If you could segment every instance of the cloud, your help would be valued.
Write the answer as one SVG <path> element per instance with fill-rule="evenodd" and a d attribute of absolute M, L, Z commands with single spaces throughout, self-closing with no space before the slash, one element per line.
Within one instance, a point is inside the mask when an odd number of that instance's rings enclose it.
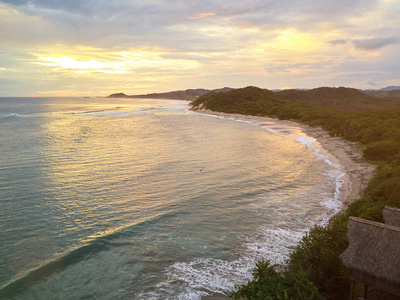
<path fill-rule="evenodd" d="M 210 1 L 199 2 L 190 0 L 183 1 L 138 0 L 134 1 L 118 0 L 109 1 L 99 0 L 71 0 L 67 1 L 53 0 L 38 0 L 34 1 L 22 0 L 0 0 L 0 23 L 6 32 L 0 33 L 0 37 L 8 33 L 2 40 L 10 41 L 16 44 L 24 44 L 31 43 L 37 45 L 51 43 L 85 45 L 97 47 L 155 47 L 176 48 L 194 50 L 204 49 L 210 46 L 219 44 L 216 36 L 209 35 L 203 31 L 204 27 L 212 27 L 217 24 L 221 28 L 228 25 L 221 18 L 213 19 L 215 5 Z"/>
<path fill-rule="evenodd" d="M 368 84 L 375 87 L 379 85 L 375 82 L 375 81 L 370 79 L 369 81 L 368 79 Z"/>
<path fill-rule="evenodd" d="M 347 25 L 347 18 L 356 16 L 359 17 L 376 5 L 378 0 L 338 0 L 334 1 L 324 0 L 318 0 L 296 1 L 288 0 L 274 1 L 270 0 L 268 1 L 237 1 L 225 2 L 218 14 L 231 18 L 232 23 L 275 28 L 282 26 L 293 26 L 299 29 L 309 30 L 321 22 L 325 23 L 334 22 L 336 26 Z"/>
<path fill-rule="evenodd" d="M 345 44 L 349 41 L 345 39 L 340 39 L 336 40 L 332 40 L 327 42 L 333 45 L 338 45 Z"/>
<path fill-rule="evenodd" d="M 319 64 L 303 63 L 297 63 L 293 64 L 268 64 L 264 66 L 267 72 L 271 74 L 287 73 L 288 74 L 308 74 L 313 73 L 317 70 L 319 70 L 324 67 L 323 66 Z"/>
<path fill-rule="evenodd" d="M 227 85 L 231 79 L 237 86 L 254 85 L 264 82 L 271 88 L 284 85 L 306 87 L 335 78 L 334 86 L 348 83 L 350 76 L 340 76 L 352 72 L 360 74 L 367 72 L 369 77 L 377 82 L 385 74 L 386 78 L 400 78 L 398 63 L 400 59 L 396 36 L 400 36 L 400 20 L 396 14 L 398 3 L 379 0 L 304 0 L 300 1 L 284 0 L 219 0 L 67 0 L 0 0 L 0 40 L 2 51 L 8 51 L 5 58 L 0 56 L 0 66 L 6 69 L 1 71 L 16 80 L 22 78 L 20 86 L 25 87 L 29 78 L 42 78 L 43 82 L 30 83 L 33 90 L 51 78 L 52 90 L 63 90 L 63 81 L 75 82 L 74 89 L 82 85 L 82 91 L 98 84 L 112 90 L 112 86 L 133 86 L 132 82 L 139 82 L 141 86 L 151 86 L 147 92 L 163 89 L 182 89 L 199 84 L 208 87 L 205 83 Z M 384 58 L 377 50 L 390 45 L 394 47 L 386 49 Z"/>
<path fill-rule="evenodd" d="M 84 45 L 100 48 L 132 48 L 155 47 L 175 50 L 179 52 L 228 53 L 247 46 L 270 42 L 278 32 L 284 28 L 308 32 L 317 31 L 321 22 L 335 26 L 347 26 L 347 17 L 360 16 L 378 1 L 376 0 L 314 0 L 300 1 L 282 0 L 278 2 L 270 0 L 266 1 L 252 0 L 247 1 L 225 0 L 218 1 L 204 0 L 200 1 L 194 0 L 137 0 L 133 1 L 123 0 L 67 0 L 0 0 L 0 7 L 2 2 L 17 12 L 18 21 L 9 21 L 14 27 L 0 21 L 1 27 L 9 34 L 2 39 L 18 44 L 40 46 L 52 44 Z"/>
<path fill-rule="evenodd" d="M 98 0 L 87 0 L 83 1 L 77 0 L 70 0 L 66 1 L 60 0 L 1 0 L 0 2 L 6 3 L 11 5 L 15 7 L 18 7 L 26 12 L 30 12 L 32 14 L 38 14 L 43 13 L 44 10 L 58 11 L 62 11 L 68 13 L 75 13 L 85 15 L 93 15 L 98 13 L 102 11 L 106 11 L 115 12 L 115 10 L 122 10 L 128 7 L 127 1 L 119 0 L 110 1 Z"/>
<path fill-rule="evenodd" d="M 386 46 L 392 45 L 398 43 L 398 39 L 394 37 L 388 37 L 386 38 L 380 38 L 360 39 L 356 39 L 352 41 L 353 45 L 354 45 L 355 49 L 369 51 L 378 50 Z"/>
<path fill-rule="evenodd" d="M 11 6 L 30 16 L 39 16 L 44 20 L 57 24 L 74 31 L 78 39 L 82 36 L 86 38 L 86 34 L 95 38 L 102 38 L 94 30 L 100 28 L 101 33 L 106 36 L 115 35 L 138 37 L 136 41 L 141 41 L 147 37 L 162 39 L 168 29 L 172 27 L 178 28 L 180 24 L 186 26 L 188 32 L 182 37 L 188 37 L 190 30 L 205 24 L 244 28 L 258 26 L 271 29 L 283 26 L 290 26 L 309 30 L 312 26 L 319 22 L 345 22 L 347 16 L 360 15 L 378 0 L 319 0 L 297 1 L 286 0 L 276 1 L 234 1 L 188 0 L 184 1 L 176 0 L 163 1 L 159 0 L 137 0 L 133 1 L 121 0 L 70 0 L 66 1 L 58 0 L 0 0 L 0 3 L 6 3 Z M 178 30 L 175 34 L 182 34 Z M 171 29 L 167 32 L 171 34 Z"/>

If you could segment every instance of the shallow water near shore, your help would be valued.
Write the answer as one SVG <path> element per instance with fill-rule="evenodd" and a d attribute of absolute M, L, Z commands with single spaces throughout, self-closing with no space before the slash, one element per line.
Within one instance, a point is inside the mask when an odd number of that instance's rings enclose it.
<path fill-rule="evenodd" d="M 199 114 L 187 110 L 187 102 L 171 100 L 48 98 L 0 98 L 0 269 L 0 295 L 10 299 L 196 299 L 212 293 L 226 293 L 238 283 L 243 283 L 251 278 L 251 270 L 259 258 L 268 258 L 274 263 L 284 263 L 290 250 L 312 224 L 323 224 L 339 209 L 338 196 L 342 173 L 321 154 L 311 139 L 292 130 L 283 130 Z"/>

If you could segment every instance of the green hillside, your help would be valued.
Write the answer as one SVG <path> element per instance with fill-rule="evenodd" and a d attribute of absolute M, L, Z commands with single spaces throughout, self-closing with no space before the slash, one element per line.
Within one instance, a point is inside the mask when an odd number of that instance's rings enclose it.
<path fill-rule="evenodd" d="M 357 89 L 340 87 L 339 88 L 325 87 L 321 87 L 310 90 L 285 90 L 275 93 L 279 96 L 285 99 L 298 102 L 310 104 L 342 110 L 349 110 L 353 111 L 364 110 L 368 110 L 377 108 L 375 98 L 367 95 Z"/>
<path fill-rule="evenodd" d="M 386 205 L 400 208 L 400 105 L 394 108 L 359 111 L 333 109 L 323 105 L 327 100 L 339 102 L 349 101 L 348 108 L 353 104 L 374 99 L 352 89 L 344 89 L 320 88 L 303 93 L 291 92 L 277 93 L 253 87 L 248 87 L 223 94 L 207 94 L 190 103 L 193 109 L 209 109 L 222 112 L 267 116 L 291 120 L 315 126 L 320 126 L 332 134 L 356 142 L 363 151 L 365 159 L 378 166 L 363 196 L 350 204 L 346 212 L 334 218 L 328 227 L 314 227 L 303 238 L 291 254 L 286 272 L 280 273 L 276 272 L 267 261 L 259 263 L 254 271 L 254 280 L 238 288 L 232 295 L 238 299 L 347 299 L 349 291 L 349 271 L 342 264 L 338 256 L 348 247 L 347 234 L 347 221 L 349 216 L 354 216 L 383 223 L 382 210 Z M 312 101 L 318 101 L 319 105 L 312 105 Z M 301 102 L 297 95 L 303 95 Z"/>
<path fill-rule="evenodd" d="M 247 88 L 238 89 L 223 93 L 216 93 L 212 92 L 200 97 L 196 100 L 191 102 L 193 109 L 205 108 L 217 111 L 233 113 L 251 114 L 255 115 L 259 113 L 269 111 L 274 107 L 288 103 L 288 101 L 280 98 L 275 94 L 269 90 L 265 90 L 255 87 L 245 87 Z"/>
<path fill-rule="evenodd" d="M 299 100 L 318 101 L 322 99 L 324 102 L 333 101 L 360 101 L 369 102 L 373 98 L 356 89 L 352 88 L 338 87 L 339 88 L 331 87 L 320 87 L 315 89 L 307 90 L 285 90 L 277 92 L 276 94 L 284 98 L 295 101 Z"/>
<path fill-rule="evenodd" d="M 291 102 L 306 104 L 345 111 L 369 111 L 381 108 L 390 108 L 400 106 L 400 98 L 392 97 L 377 97 L 366 94 L 356 89 L 341 87 L 337 88 L 329 87 L 322 87 L 309 90 L 286 90 L 275 92 L 255 87 L 247 87 L 245 88 L 233 90 L 225 94 L 216 95 L 212 93 L 205 94 L 192 102 L 192 106 L 199 107 L 206 105 L 213 110 L 220 111 L 237 110 L 238 106 L 242 109 L 246 108 L 246 113 L 251 114 L 256 114 L 263 110 L 265 106 L 274 106 L 278 103 Z"/>

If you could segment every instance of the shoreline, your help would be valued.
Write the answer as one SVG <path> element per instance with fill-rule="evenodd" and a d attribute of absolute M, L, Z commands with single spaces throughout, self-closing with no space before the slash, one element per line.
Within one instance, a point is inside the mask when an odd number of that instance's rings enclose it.
<path fill-rule="evenodd" d="M 340 196 L 338 199 L 342 204 L 340 213 L 346 210 L 348 206 L 352 201 L 361 197 L 377 166 L 368 163 L 364 161 L 362 152 L 355 144 L 340 137 L 336 137 L 332 136 L 326 131 L 320 127 L 312 127 L 306 124 L 298 123 L 293 121 L 274 119 L 275 118 L 217 112 L 209 110 L 201 109 L 199 110 L 191 110 L 193 112 L 246 122 L 283 134 L 294 134 L 298 136 L 303 136 L 315 139 L 312 144 L 318 148 L 320 153 L 328 157 L 331 162 L 339 166 L 339 170 L 346 175 L 341 178 L 342 184 L 340 190 Z"/>
<path fill-rule="evenodd" d="M 279 134 L 302 136 L 314 139 L 312 145 L 317 147 L 320 153 L 328 157 L 329 161 L 337 165 L 340 172 L 345 174 L 340 179 L 342 182 L 338 199 L 342 204 L 340 210 L 337 214 L 343 213 L 352 201 L 361 197 L 376 168 L 377 167 L 364 161 L 362 152 L 355 144 L 340 137 L 333 137 L 326 131 L 320 127 L 312 127 L 308 125 L 287 120 L 281 120 L 268 117 L 263 117 L 219 112 L 203 109 L 197 110 L 190 110 L 197 113 L 209 115 L 229 119 L 248 122 Z M 201 300 L 219 300 L 230 299 L 228 296 L 220 294 L 214 294 L 207 296 L 203 296 Z"/>

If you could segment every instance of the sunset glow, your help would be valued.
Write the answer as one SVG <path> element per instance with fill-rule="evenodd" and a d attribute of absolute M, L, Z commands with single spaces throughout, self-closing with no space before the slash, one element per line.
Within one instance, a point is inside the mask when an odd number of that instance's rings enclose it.
<path fill-rule="evenodd" d="M 343 1 L 320 1 L 312 0 L 297 2 L 286 0 L 278 2 L 240 1 L 212 2 L 200 5 L 195 1 L 177 2 L 155 1 L 150 4 L 122 0 L 92 5 L 88 2 L 75 0 L 67 2 L 42 0 L 34 1 L 20 1 L 0 0 L 0 79 L 2 96 L 31 96 L 55 94 L 65 90 L 65 95 L 103 94 L 109 91 L 123 91 L 128 94 L 138 94 L 192 88 L 217 88 L 225 86 L 238 87 L 253 85 L 271 89 L 283 86 L 295 88 L 311 88 L 319 86 L 350 86 L 358 88 L 378 88 L 390 85 L 400 85 L 399 57 L 400 49 L 400 1 L 391 0 Z"/>

